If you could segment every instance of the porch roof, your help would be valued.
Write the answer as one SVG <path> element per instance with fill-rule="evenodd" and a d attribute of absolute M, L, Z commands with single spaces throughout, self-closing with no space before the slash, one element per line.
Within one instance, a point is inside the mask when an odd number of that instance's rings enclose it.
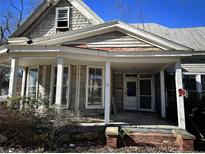
<path fill-rule="evenodd" d="M 1 47 L 0 48 L 0 54 L 3 55 L 8 54 L 6 55 L 12 54 L 16 54 L 20 53 L 23 55 L 18 55 L 23 57 L 24 56 L 23 53 L 26 54 L 36 54 L 41 54 L 39 53 L 46 54 L 60 54 L 58 53 L 67 54 L 82 55 L 86 55 L 102 57 L 122 58 L 123 57 L 127 58 L 132 57 L 171 57 L 183 57 L 190 56 L 194 53 L 191 51 L 178 51 L 174 50 L 158 51 L 133 51 L 117 52 L 111 51 L 109 52 L 101 50 L 95 49 L 89 49 L 73 47 L 64 46 L 56 45 L 55 46 L 51 45 L 5 45 Z"/>

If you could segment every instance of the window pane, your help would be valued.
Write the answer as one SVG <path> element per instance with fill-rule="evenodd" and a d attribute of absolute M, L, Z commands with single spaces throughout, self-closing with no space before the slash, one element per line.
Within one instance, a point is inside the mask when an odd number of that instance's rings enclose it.
<path fill-rule="evenodd" d="M 28 81 L 29 79 L 28 88 L 28 97 L 36 98 L 37 94 L 37 88 L 38 80 L 37 82 L 38 78 L 38 69 L 36 68 L 32 68 L 30 69 L 29 70 L 29 77 Z"/>
<path fill-rule="evenodd" d="M 88 105 L 101 105 L 102 101 L 102 96 L 101 98 L 102 94 L 102 89 L 100 88 L 89 88 L 88 92 L 89 90 L 88 99 Z"/>
<path fill-rule="evenodd" d="M 96 69 L 96 78 L 97 78 L 101 79 L 102 77 L 102 69 Z"/>
<path fill-rule="evenodd" d="M 61 27 L 68 27 L 68 21 L 58 21 L 58 25 L 56 26 Z"/>
<path fill-rule="evenodd" d="M 57 80 L 57 67 L 55 67 L 54 70 L 54 86 L 56 86 Z"/>
<path fill-rule="evenodd" d="M 194 75 L 186 75 L 183 77 L 184 87 L 186 90 L 196 90 L 196 80 Z"/>
<path fill-rule="evenodd" d="M 144 74 L 140 75 L 140 78 L 152 78 L 152 75 L 147 74 Z"/>
<path fill-rule="evenodd" d="M 95 69 L 91 68 L 89 70 L 89 86 L 94 86 L 95 80 Z"/>
<path fill-rule="evenodd" d="M 205 75 L 201 75 L 202 88 L 204 91 L 205 89 Z"/>
<path fill-rule="evenodd" d="M 140 96 L 140 108 L 143 109 L 150 109 L 152 108 L 151 104 L 152 105 L 151 101 L 151 97 L 144 96 Z"/>
<path fill-rule="evenodd" d="M 136 82 L 127 82 L 127 96 L 136 96 Z"/>
<path fill-rule="evenodd" d="M 67 17 L 68 13 L 68 10 L 66 9 L 64 10 L 59 10 L 58 15 L 59 18 L 63 17 Z"/>
<path fill-rule="evenodd" d="M 68 67 L 64 67 L 64 71 L 63 80 L 63 86 L 68 86 Z"/>
<path fill-rule="evenodd" d="M 149 80 L 140 80 L 140 95 L 151 95 L 151 80 L 147 79 Z"/>
<path fill-rule="evenodd" d="M 52 105 L 56 104 L 55 103 L 56 97 L 56 87 L 53 87 L 53 92 Z"/>
<path fill-rule="evenodd" d="M 88 92 L 88 105 L 101 105 L 102 103 L 102 69 L 89 68 L 89 80 L 88 87 L 89 85 Z"/>
<path fill-rule="evenodd" d="M 62 101 L 62 105 L 65 105 L 63 106 L 67 105 L 67 97 L 68 99 L 67 94 L 67 89 L 69 88 L 65 87 L 63 88 Z"/>

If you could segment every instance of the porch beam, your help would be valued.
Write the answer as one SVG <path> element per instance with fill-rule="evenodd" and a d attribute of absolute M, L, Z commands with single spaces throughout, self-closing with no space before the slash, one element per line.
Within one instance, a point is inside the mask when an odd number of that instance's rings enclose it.
<path fill-rule="evenodd" d="M 11 61 L 10 75 L 9 86 L 8 96 L 11 97 L 12 97 L 16 95 L 16 88 L 17 80 L 18 66 L 18 59 L 14 58 L 12 58 Z"/>
<path fill-rule="evenodd" d="M 185 118 L 185 113 L 184 102 L 184 98 L 183 96 L 179 96 L 179 89 L 183 89 L 182 71 L 181 67 L 181 63 L 180 61 L 176 63 L 175 66 L 175 76 L 176 92 L 177 105 L 178 121 L 178 127 L 182 129 L 186 129 Z"/>
<path fill-rule="evenodd" d="M 60 57 L 58 57 L 57 60 L 57 76 L 56 91 L 56 99 L 55 103 L 56 107 L 60 107 L 62 103 L 62 99 L 63 83 L 63 76 L 64 62 L 64 58 Z"/>
<path fill-rule="evenodd" d="M 165 102 L 166 104 L 165 95 L 165 82 L 164 71 L 162 71 L 164 70 L 160 71 L 160 83 L 161 97 L 161 117 L 164 118 L 166 117 L 166 106 Z"/>
<path fill-rule="evenodd" d="M 111 97 L 110 99 L 111 95 L 111 82 L 110 84 L 111 80 L 111 67 L 110 62 L 106 62 L 105 73 L 105 107 L 104 116 L 105 124 L 108 125 L 110 121 L 110 109 Z"/>
<path fill-rule="evenodd" d="M 202 75 L 198 74 L 196 76 L 196 85 L 197 91 L 200 95 L 202 92 L 202 83 L 201 76 Z"/>

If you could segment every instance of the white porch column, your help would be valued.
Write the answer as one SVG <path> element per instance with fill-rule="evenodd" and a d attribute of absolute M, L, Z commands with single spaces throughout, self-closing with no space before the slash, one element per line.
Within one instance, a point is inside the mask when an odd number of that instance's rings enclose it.
<path fill-rule="evenodd" d="M 166 102 L 165 97 L 165 82 L 164 75 L 164 71 L 162 71 L 164 70 L 160 71 L 160 83 L 161 97 L 161 117 L 164 118 L 166 117 L 166 107 L 165 100 Z"/>
<path fill-rule="evenodd" d="M 110 62 L 106 62 L 105 73 L 105 105 L 104 118 L 106 126 L 108 123 L 109 125 L 110 119 L 110 108 L 111 100 L 110 96 L 111 92 L 111 82 L 110 84 L 111 80 L 111 69 Z"/>
<path fill-rule="evenodd" d="M 77 65 L 76 78 L 76 87 L 75 102 L 75 114 L 78 114 L 79 110 L 80 96 L 80 79 L 81 81 L 80 77 L 81 79 L 80 75 L 81 71 L 81 66 L 79 65 Z"/>
<path fill-rule="evenodd" d="M 11 61 L 10 75 L 9 86 L 8 96 L 12 97 L 16 95 L 16 88 L 17 80 L 18 66 L 18 59 L 12 58 Z"/>
<path fill-rule="evenodd" d="M 183 96 L 179 96 L 179 92 L 178 91 L 179 89 L 183 89 L 182 71 L 181 67 L 181 63 L 179 62 L 178 61 L 175 65 L 175 76 L 176 92 L 177 105 L 178 117 L 178 124 L 179 128 L 186 129 L 185 118 L 185 113 L 184 102 L 184 98 Z"/>
<path fill-rule="evenodd" d="M 23 69 L 22 82 L 21 93 L 21 97 L 24 97 L 25 96 L 25 92 L 26 78 L 26 69 Z"/>
<path fill-rule="evenodd" d="M 202 86 L 201 75 L 199 74 L 197 75 L 196 76 L 196 85 L 197 91 L 200 95 L 202 92 Z"/>
<path fill-rule="evenodd" d="M 56 91 L 56 98 L 55 105 L 58 107 L 60 107 L 62 103 L 62 99 L 63 83 L 63 77 L 64 63 L 64 59 L 62 57 L 58 57 L 57 60 L 57 76 Z"/>

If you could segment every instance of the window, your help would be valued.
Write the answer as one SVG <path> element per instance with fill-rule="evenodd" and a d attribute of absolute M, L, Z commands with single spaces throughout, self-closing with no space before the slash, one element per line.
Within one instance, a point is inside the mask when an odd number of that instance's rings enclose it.
<path fill-rule="evenodd" d="M 39 69 L 36 67 L 32 68 L 29 68 L 28 73 L 28 81 L 27 92 L 27 96 L 33 98 L 37 98 L 38 88 L 38 73 Z"/>
<path fill-rule="evenodd" d="M 194 75 L 184 75 L 183 80 L 184 84 L 184 88 L 189 91 L 195 91 L 196 89 L 196 76 Z"/>
<path fill-rule="evenodd" d="M 62 104 L 60 104 L 64 107 L 67 107 L 69 102 L 69 67 L 64 67 L 63 74 L 63 84 L 62 99 Z M 57 66 L 53 67 L 53 72 L 52 79 L 53 77 L 52 81 L 53 83 L 52 82 L 52 87 L 51 91 L 52 89 L 51 105 L 55 105 L 56 95 L 56 91 L 57 75 L 57 67 L 55 67 Z"/>
<path fill-rule="evenodd" d="M 87 108 L 102 108 L 103 106 L 103 74 L 103 68 L 101 67 L 88 67 L 87 78 Z"/>
<path fill-rule="evenodd" d="M 56 8 L 56 28 L 59 29 L 68 29 L 69 27 L 69 7 L 64 7 L 62 8 Z"/>
<path fill-rule="evenodd" d="M 201 75 L 202 88 L 203 91 L 205 91 L 205 75 Z"/>

